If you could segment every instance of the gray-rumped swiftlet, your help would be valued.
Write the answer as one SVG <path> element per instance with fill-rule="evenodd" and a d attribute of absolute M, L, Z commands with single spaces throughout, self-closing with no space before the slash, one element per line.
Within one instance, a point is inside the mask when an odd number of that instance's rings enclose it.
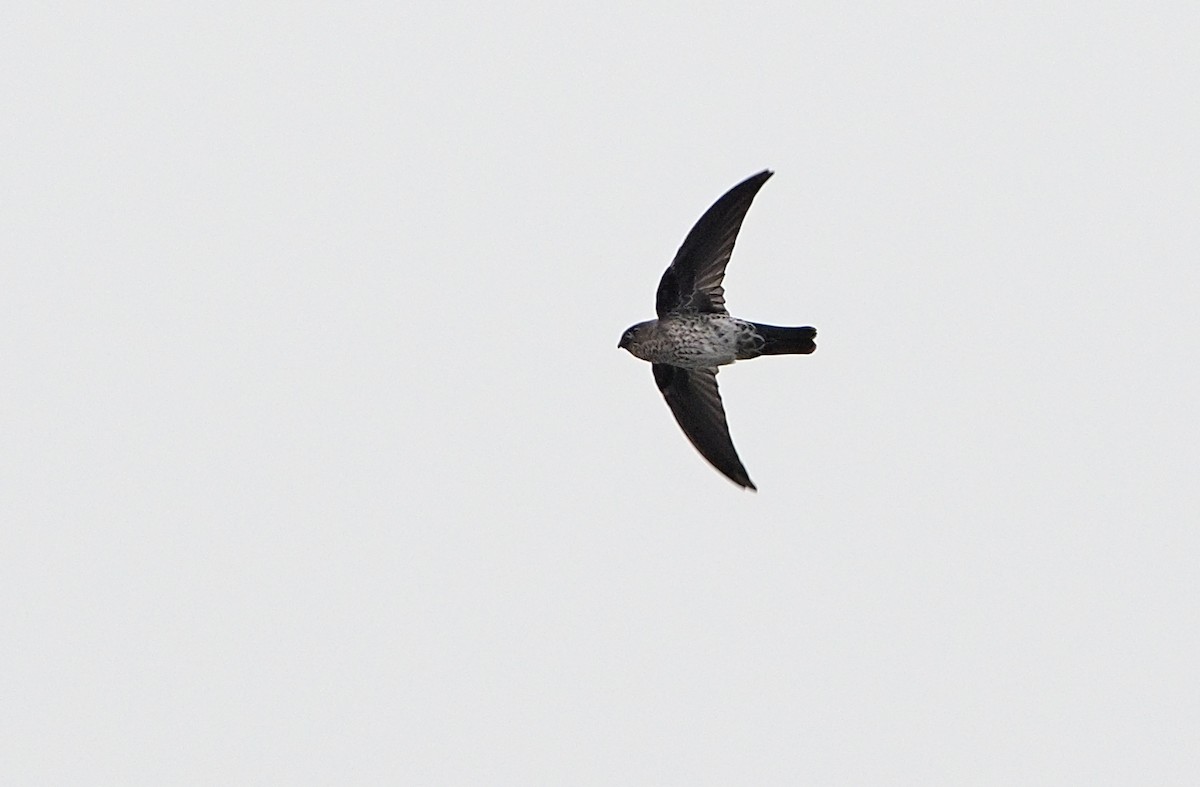
<path fill-rule="evenodd" d="M 757 192 L 773 173 L 766 169 L 733 187 L 709 208 L 690 231 L 658 285 L 656 304 L 658 319 L 635 324 L 624 332 L 618 346 L 643 360 L 651 362 L 655 381 L 682 430 L 699 453 L 720 472 L 742 488 L 755 489 L 732 443 L 716 379 L 719 366 L 764 355 L 809 354 L 815 351 L 815 328 L 770 326 L 732 317 L 726 310 L 722 282 L 741 224 Z"/>

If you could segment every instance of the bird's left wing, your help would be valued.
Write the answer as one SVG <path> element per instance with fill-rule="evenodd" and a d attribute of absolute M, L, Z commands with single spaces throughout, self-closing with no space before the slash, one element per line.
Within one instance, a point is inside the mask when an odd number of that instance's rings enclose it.
<path fill-rule="evenodd" d="M 756 490 L 740 460 L 732 442 L 716 380 L 717 368 L 689 369 L 663 364 L 653 364 L 653 372 L 657 384 L 678 423 L 692 444 L 709 463 L 739 486 Z"/>
<path fill-rule="evenodd" d="M 742 222 L 757 192 L 773 173 L 765 170 L 732 187 L 707 210 L 690 231 L 671 264 L 661 278 L 656 297 L 656 310 L 660 318 L 679 312 L 725 313 L 722 281 Z"/>

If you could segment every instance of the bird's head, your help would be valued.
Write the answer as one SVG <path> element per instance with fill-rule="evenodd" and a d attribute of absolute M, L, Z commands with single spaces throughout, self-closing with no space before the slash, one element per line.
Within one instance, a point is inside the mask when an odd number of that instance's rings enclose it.
<path fill-rule="evenodd" d="M 639 340 L 642 330 L 655 321 L 649 321 L 634 325 L 625 330 L 618 344 L 618 348 L 627 350 L 633 352 L 633 347 Z"/>

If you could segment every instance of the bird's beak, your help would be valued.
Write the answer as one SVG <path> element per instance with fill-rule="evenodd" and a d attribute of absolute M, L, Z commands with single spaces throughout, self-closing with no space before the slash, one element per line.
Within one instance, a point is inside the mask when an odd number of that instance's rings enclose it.
<path fill-rule="evenodd" d="M 623 336 L 621 340 L 619 341 L 618 345 L 618 349 L 623 349 L 627 348 L 628 344 L 627 338 Z"/>

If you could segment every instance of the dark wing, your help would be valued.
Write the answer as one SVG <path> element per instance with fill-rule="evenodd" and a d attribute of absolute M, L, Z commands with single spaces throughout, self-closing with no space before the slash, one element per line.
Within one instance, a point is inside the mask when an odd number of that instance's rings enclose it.
<path fill-rule="evenodd" d="M 707 461 L 736 484 L 756 490 L 737 454 L 731 439 L 716 380 L 717 368 L 689 369 L 663 364 L 653 364 L 653 373 L 658 386 L 681 428 L 694 446 Z"/>
<path fill-rule="evenodd" d="M 736 185 L 713 204 L 692 228 L 660 282 L 656 302 L 658 317 L 681 312 L 725 313 L 722 282 L 743 219 L 759 189 L 773 173 L 765 170 Z"/>

